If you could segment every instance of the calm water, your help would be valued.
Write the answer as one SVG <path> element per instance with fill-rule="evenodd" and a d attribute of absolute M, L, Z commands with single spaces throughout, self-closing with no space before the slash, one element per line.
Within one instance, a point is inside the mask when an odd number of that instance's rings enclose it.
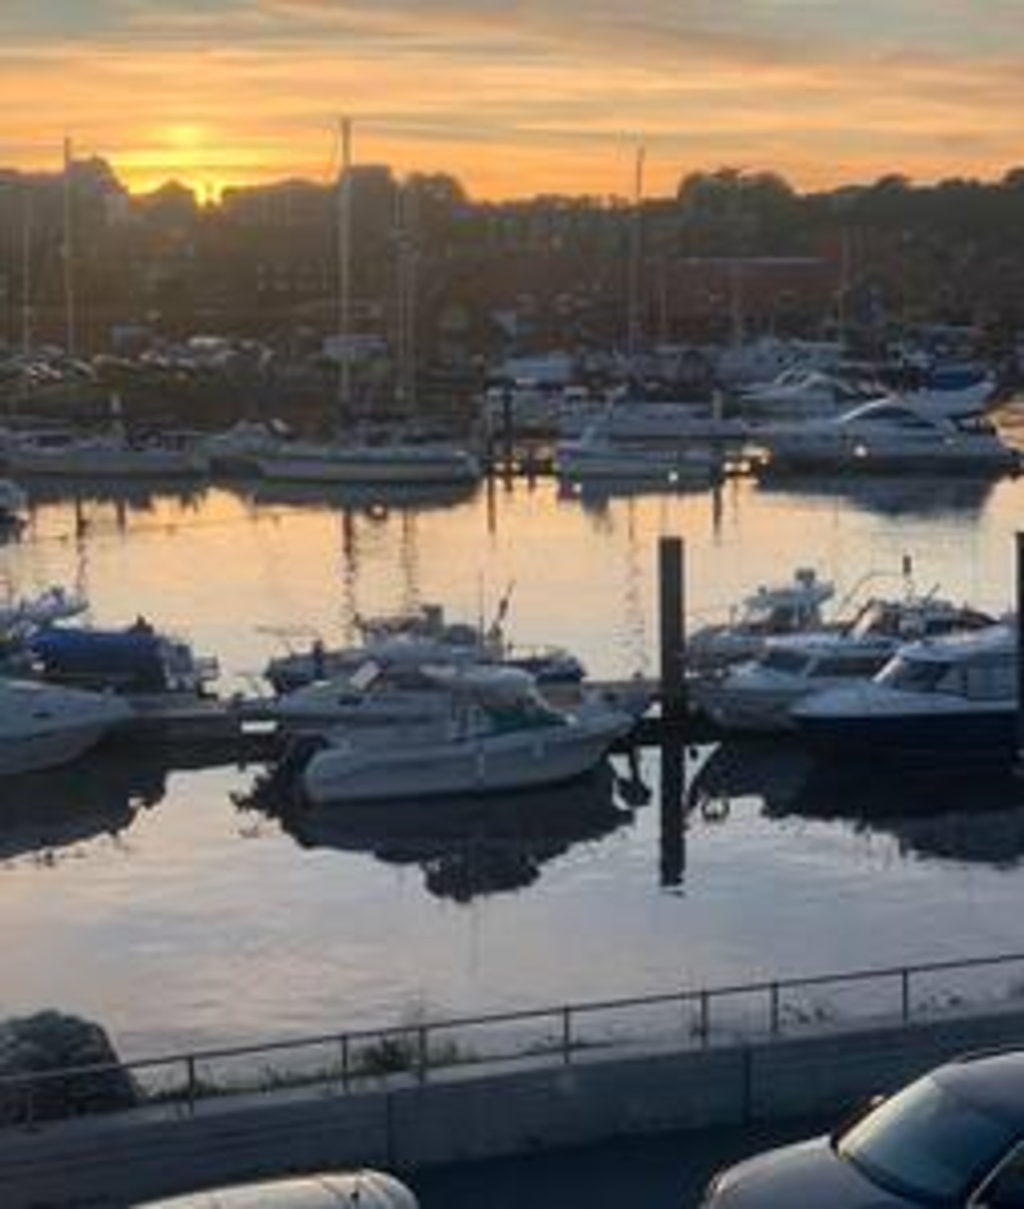
<path fill-rule="evenodd" d="M 645 754 L 639 773 L 656 796 L 643 805 L 633 785 L 601 778 L 539 799 L 388 815 L 363 811 L 281 820 L 252 807 L 258 768 L 171 769 L 143 756 L 100 758 L 69 771 L 0 787 L 0 1016 L 51 1005 L 104 1021 L 126 1054 L 451 1013 L 637 993 L 760 975 L 997 952 L 1017 947 L 1024 896 L 1024 819 L 1014 786 L 979 795 L 976 785 L 945 785 L 941 816 L 863 820 L 866 802 L 897 814 L 923 797 L 913 786 L 862 786 L 832 771 L 810 769 L 791 751 L 697 753 L 687 770 L 691 811 L 681 876 L 666 877 L 657 795 L 658 754 Z M 511 583 L 511 637 L 570 645 L 599 677 L 655 668 L 656 540 L 663 533 L 687 537 L 691 621 L 723 610 L 745 592 L 808 564 L 835 580 L 841 596 L 874 571 L 873 588 L 897 590 L 901 557 L 912 555 L 916 584 L 1001 611 L 1012 600 L 1014 532 L 1024 514 L 1024 480 L 984 485 L 891 480 L 836 489 L 825 483 L 772 492 L 738 480 L 717 494 L 562 497 L 549 482 L 447 499 L 253 498 L 244 491 L 66 496 L 34 494 L 34 521 L 21 543 L 0 547 L 0 568 L 17 593 L 60 582 L 85 589 L 97 623 L 126 622 L 140 612 L 220 657 L 225 690 L 245 689 L 288 632 L 311 627 L 336 640 L 350 634 L 354 616 L 441 600 L 453 617 L 488 617 Z"/>

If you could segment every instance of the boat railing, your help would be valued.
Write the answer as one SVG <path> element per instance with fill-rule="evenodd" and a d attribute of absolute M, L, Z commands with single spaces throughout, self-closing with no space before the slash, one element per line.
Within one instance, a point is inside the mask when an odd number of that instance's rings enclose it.
<path fill-rule="evenodd" d="M 435 1020 L 411 1019 L 381 1028 L 340 1030 L 303 1038 L 176 1053 L 121 1062 L 93 1064 L 0 1077 L 0 1127 L 29 1127 L 42 1121 L 125 1107 L 125 1088 L 132 1106 L 166 1107 L 178 1114 L 195 1115 L 204 1102 L 237 1094 L 249 1095 L 306 1087 L 341 1094 L 374 1086 L 391 1076 L 426 1082 L 470 1065 L 497 1067 L 568 1065 L 596 1054 L 654 1047 L 675 1048 L 748 1045 L 817 1028 L 886 1020 L 907 1023 L 955 1011 L 1024 1004 L 1024 952 L 769 979 L 628 997 Z"/>

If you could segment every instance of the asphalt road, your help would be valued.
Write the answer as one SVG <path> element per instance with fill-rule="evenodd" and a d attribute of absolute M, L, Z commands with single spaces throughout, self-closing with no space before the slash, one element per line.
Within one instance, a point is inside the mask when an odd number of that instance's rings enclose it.
<path fill-rule="evenodd" d="M 709 1178 L 716 1170 L 764 1149 L 828 1130 L 831 1121 L 816 1120 L 771 1127 L 732 1128 L 634 1139 L 596 1147 L 550 1152 L 527 1158 L 497 1160 L 434 1170 L 407 1179 L 420 1199 L 421 1209 L 625 1209 L 696 1209 Z"/>

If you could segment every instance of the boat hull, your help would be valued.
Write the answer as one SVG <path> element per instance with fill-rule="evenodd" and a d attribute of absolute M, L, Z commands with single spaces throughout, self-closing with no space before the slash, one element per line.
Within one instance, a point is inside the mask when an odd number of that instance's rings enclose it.
<path fill-rule="evenodd" d="M 418 450 L 414 456 L 386 455 L 374 448 L 362 455 L 359 451 L 302 455 L 282 455 L 260 458 L 258 464 L 260 475 L 269 480 L 296 483 L 345 484 L 402 484 L 411 483 L 462 484 L 476 482 L 481 476 L 479 464 L 471 456 L 454 451 L 449 455 L 421 456 Z"/>
<path fill-rule="evenodd" d="M 110 729 L 110 722 L 95 721 L 65 726 L 41 733 L 0 736 L 0 776 L 10 776 L 43 771 L 69 763 L 87 752 L 99 742 Z"/>
<path fill-rule="evenodd" d="M 561 727 L 537 731 L 524 739 L 521 733 L 431 746 L 392 749 L 383 760 L 380 753 L 347 747 L 328 748 L 314 755 L 301 778 L 305 796 L 317 805 L 380 801 L 414 797 L 419 799 L 525 790 L 570 780 L 591 770 L 604 758 L 610 744 L 625 731 L 628 722 L 620 714 L 599 725 Z"/>
<path fill-rule="evenodd" d="M 855 755 L 879 759 L 952 763 L 996 760 L 1004 763 L 1017 757 L 1017 721 L 1015 709 L 1003 704 L 992 708 L 953 708 L 947 711 L 861 716 L 807 716 L 796 710 L 794 716 L 798 731 L 811 748 L 824 755 Z"/>

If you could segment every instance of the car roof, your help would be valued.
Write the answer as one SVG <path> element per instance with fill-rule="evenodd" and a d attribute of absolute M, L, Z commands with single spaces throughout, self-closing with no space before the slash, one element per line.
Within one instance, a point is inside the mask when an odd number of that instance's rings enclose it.
<path fill-rule="evenodd" d="M 1024 1049 L 1000 1051 L 966 1055 L 936 1069 L 931 1075 L 939 1085 L 953 1094 L 994 1115 L 1024 1130 Z"/>

